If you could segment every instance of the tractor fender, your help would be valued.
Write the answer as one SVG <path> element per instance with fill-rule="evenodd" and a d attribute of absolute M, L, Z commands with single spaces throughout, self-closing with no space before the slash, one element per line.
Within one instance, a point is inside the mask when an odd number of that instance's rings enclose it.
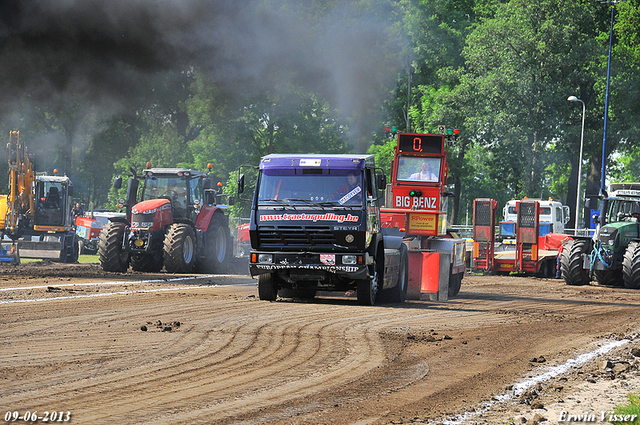
<path fill-rule="evenodd" d="M 110 217 L 109 220 L 111 222 L 116 222 L 123 223 L 127 226 L 130 226 L 130 220 L 125 217 Z"/>
<path fill-rule="evenodd" d="M 200 213 L 197 218 L 195 227 L 199 231 L 206 232 L 212 219 L 215 214 L 221 214 L 225 219 L 226 223 L 228 219 L 223 209 L 217 206 L 210 206 L 206 205 L 202 207 L 202 208 Z"/>

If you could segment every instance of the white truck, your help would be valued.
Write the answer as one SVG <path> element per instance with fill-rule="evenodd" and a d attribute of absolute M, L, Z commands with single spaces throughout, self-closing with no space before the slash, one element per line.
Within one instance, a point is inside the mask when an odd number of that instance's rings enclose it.
<path fill-rule="evenodd" d="M 568 206 L 564 206 L 560 201 L 556 201 L 550 198 L 547 200 L 526 198 L 528 199 L 538 201 L 539 205 L 539 236 L 543 236 L 549 233 L 564 233 L 566 223 L 570 221 L 570 211 Z M 500 236 L 503 241 L 515 239 L 515 234 L 517 214 L 516 206 L 518 201 L 514 199 L 507 202 L 503 209 L 503 214 L 504 220 L 500 222 Z"/>

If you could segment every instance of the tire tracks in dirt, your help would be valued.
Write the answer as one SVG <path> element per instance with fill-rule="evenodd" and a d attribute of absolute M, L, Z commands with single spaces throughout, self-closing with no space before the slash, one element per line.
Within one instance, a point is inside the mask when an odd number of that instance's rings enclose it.
<path fill-rule="evenodd" d="M 423 412 L 425 408 L 452 413 L 461 400 L 454 395 L 470 388 L 469 399 L 508 384 L 499 381 L 515 373 L 528 359 L 516 361 L 539 350 L 558 355 L 561 338 L 552 334 L 557 325 L 567 328 L 584 320 L 584 328 L 576 329 L 571 348 L 591 339 L 588 320 L 605 321 L 610 314 L 640 308 L 638 293 L 596 288 L 565 288 L 556 284 L 536 290 L 536 282 L 513 280 L 519 287 L 478 278 L 456 298 L 446 303 L 409 302 L 403 305 L 358 306 L 353 298 L 320 299 L 310 303 L 280 301 L 271 303 L 256 301 L 255 288 L 198 286 L 172 292 L 134 293 L 89 299 L 73 298 L 51 302 L 18 303 L 0 306 L 0 398 L 6 410 L 70 410 L 79 423 L 152 423 L 156 424 L 195 423 L 351 423 L 356 418 L 388 423 L 394 412 Z M 501 345 L 485 357 L 478 355 L 490 337 L 501 337 Z M 538 348 L 526 346 L 523 329 L 541 333 L 530 336 Z M 509 352 L 509 332 L 519 332 L 511 340 L 519 345 Z M 173 325 L 171 331 L 162 332 L 166 325 Z M 442 337 L 451 334 L 450 342 Z M 478 334 L 479 342 L 470 339 Z"/>

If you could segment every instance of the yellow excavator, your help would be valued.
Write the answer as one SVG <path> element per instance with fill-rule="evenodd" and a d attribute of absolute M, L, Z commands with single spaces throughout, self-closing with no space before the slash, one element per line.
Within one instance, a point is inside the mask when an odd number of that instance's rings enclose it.
<path fill-rule="evenodd" d="M 0 228 L 2 243 L 7 248 L 10 242 L 12 248 L 4 251 L 11 251 L 15 259 L 24 258 L 39 258 L 68 263 L 77 261 L 78 253 L 71 211 L 72 205 L 73 186 L 68 176 L 50 175 L 34 171 L 35 158 L 20 141 L 19 131 L 10 131 L 9 152 L 9 195 L 0 195 Z"/>

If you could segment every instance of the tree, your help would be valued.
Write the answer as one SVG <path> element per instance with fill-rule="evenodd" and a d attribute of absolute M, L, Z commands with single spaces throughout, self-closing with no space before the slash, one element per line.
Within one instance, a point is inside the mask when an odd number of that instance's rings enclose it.
<path fill-rule="evenodd" d="M 587 103 L 594 100 L 598 75 L 594 69 L 603 47 L 597 44 L 595 37 L 602 21 L 590 3 L 559 0 L 511 0 L 503 4 L 496 3 L 483 7 L 483 16 L 469 35 L 463 51 L 468 77 L 477 100 L 467 120 L 476 122 L 474 132 L 491 151 L 491 168 L 496 170 L 496 177 L 508 183 L 510 193 L 515 197 L 560 197 L 549 190 L 548 169 L 551 163 L 569 161 L 576 171 L 577 159 L 570 159 L 566 156 L 552 157 L 553 153 L 578 152 L 579 138 L 566 138 L 561 123 L 567 122 L 572 112 L 566 102 L 567 94 L 577 94 Z"/>

